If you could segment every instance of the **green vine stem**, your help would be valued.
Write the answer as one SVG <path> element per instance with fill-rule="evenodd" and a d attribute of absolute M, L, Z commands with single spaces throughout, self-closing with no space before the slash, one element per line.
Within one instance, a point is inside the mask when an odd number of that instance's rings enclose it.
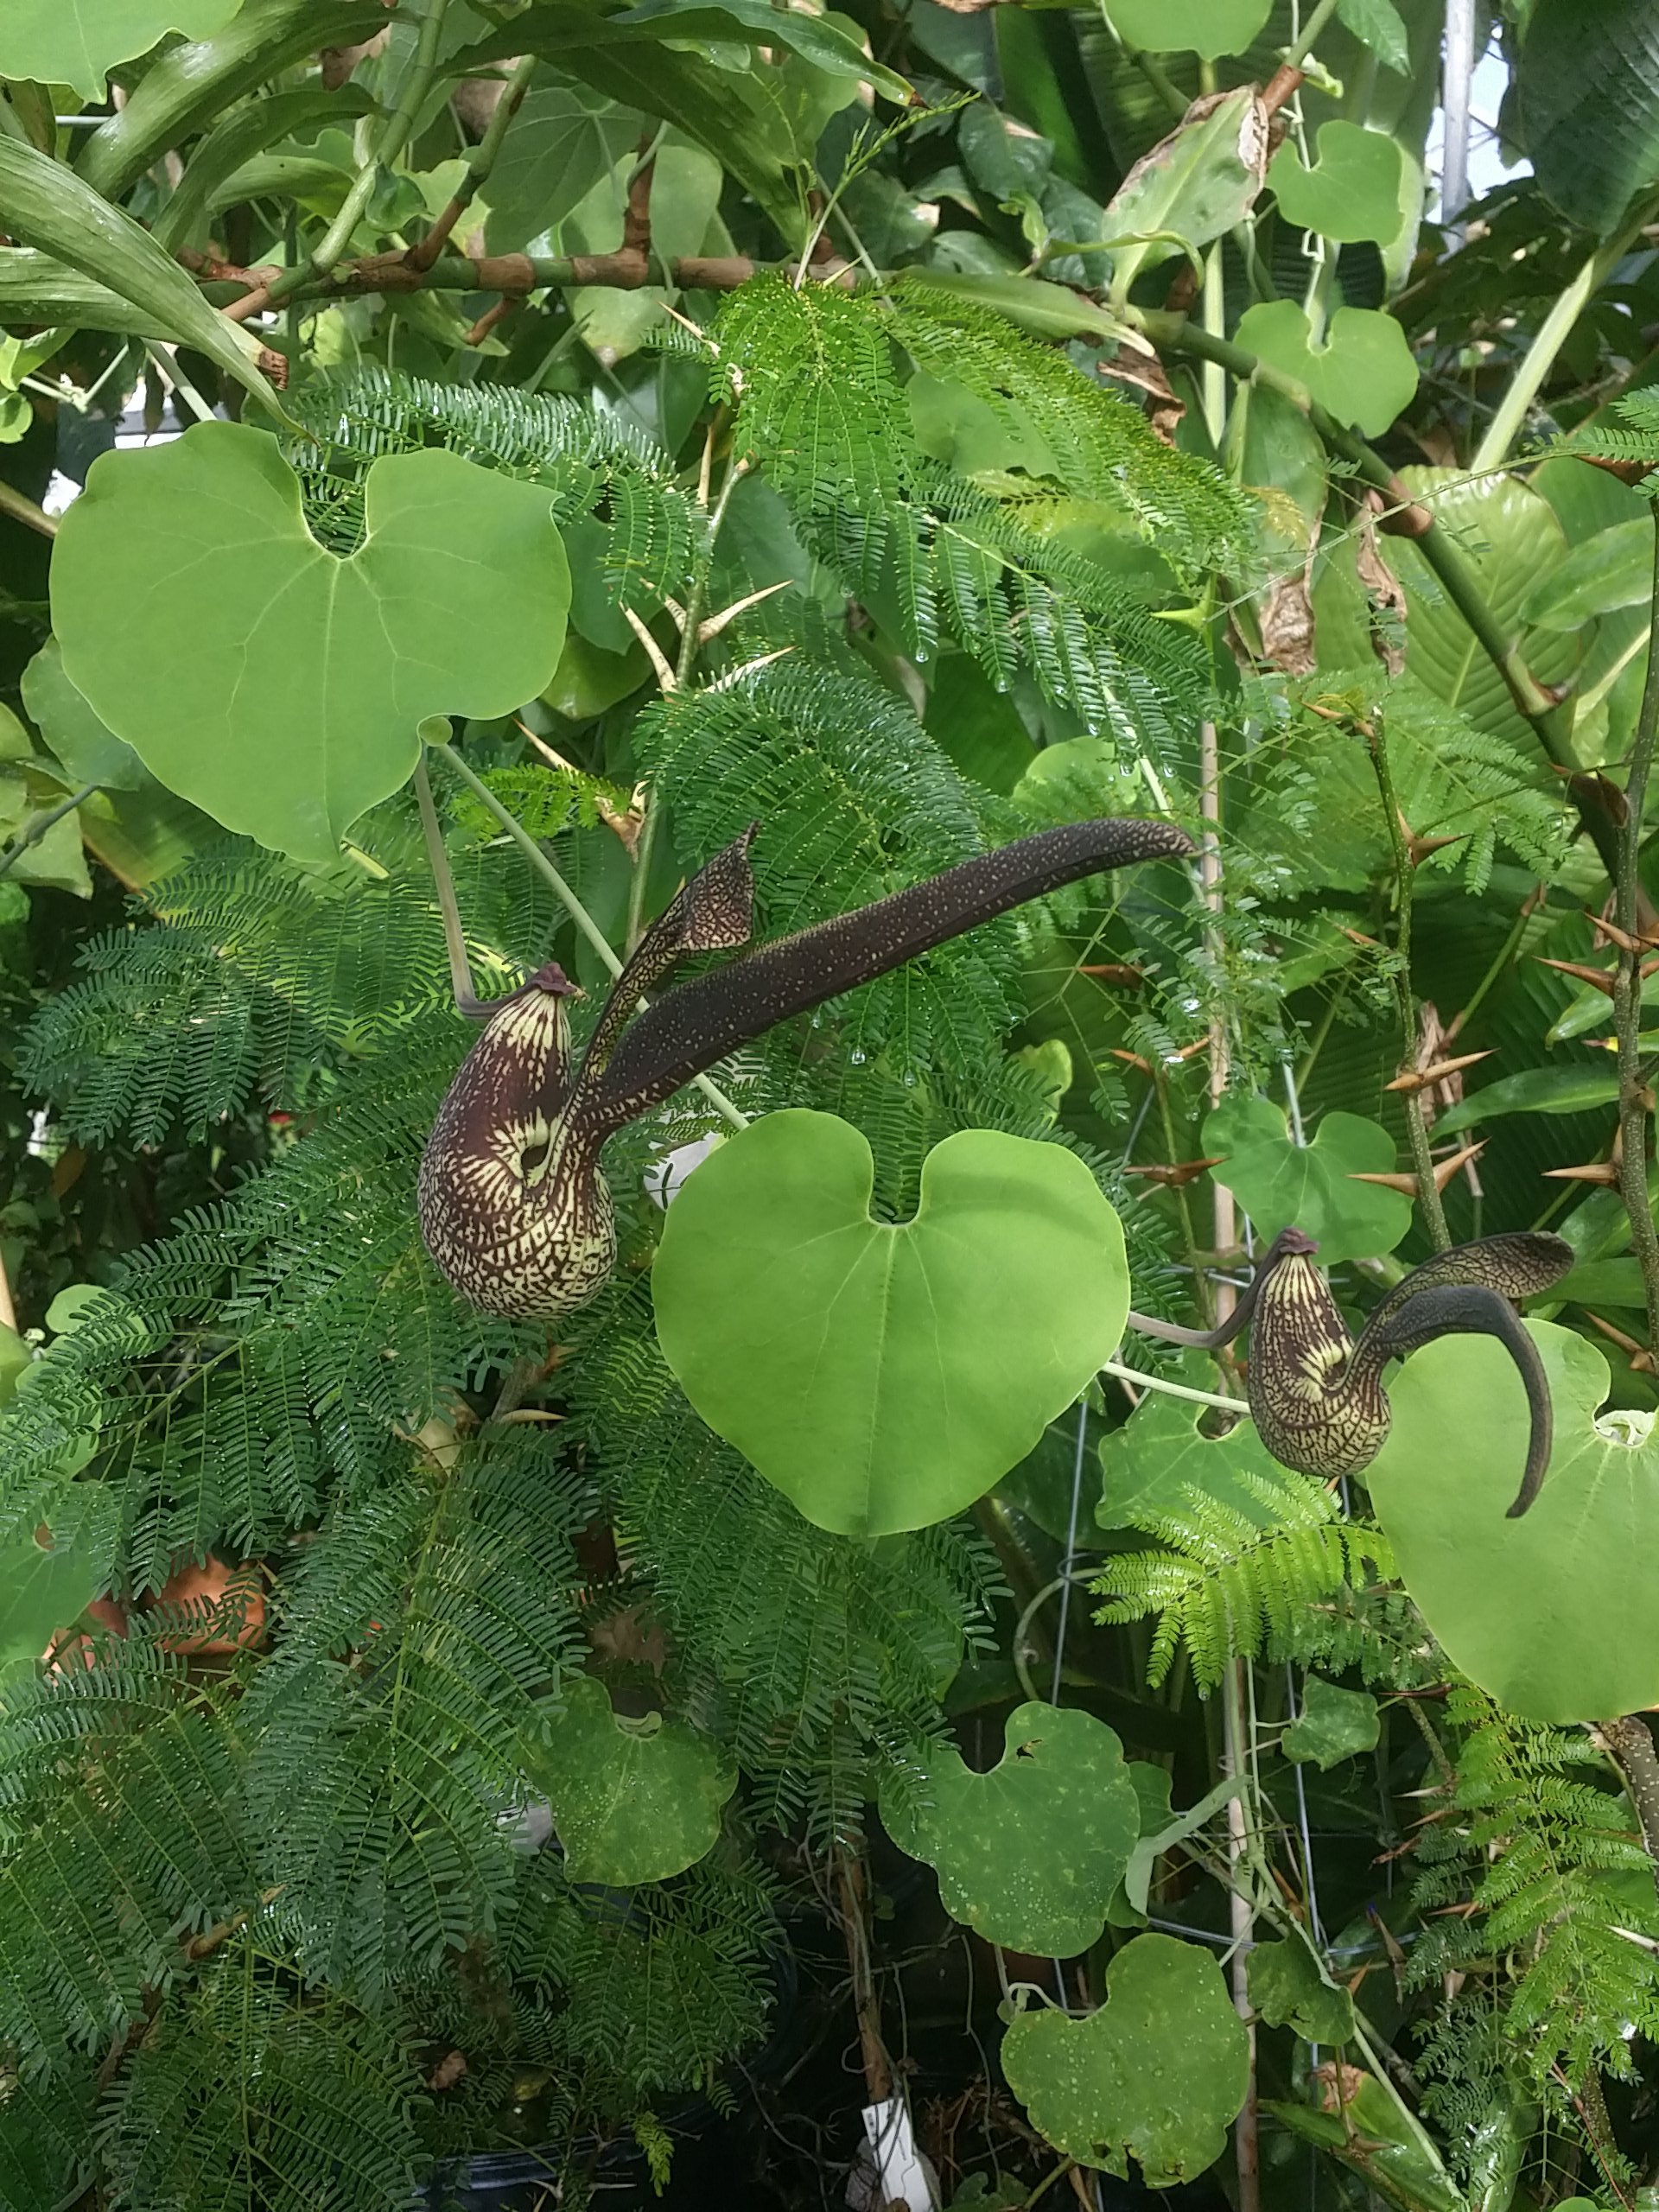
<path fill-rule="evenodd" d="M 1190 1402 L 1243 1415 L 1249 1413 L 1249 1408 L 1246 1401 L 1172 1382 L 1154 1375 L 1133 1369 L 1113 1360 L 1103 1363 L 1100 1371 L 1138 1388 L 1145 1388 Z"/>
<path fill-rule="evenodd" d="M 448 0 L 427 0 L 415 54 L 395 106 L 385 118 L 334 221 L 306 261 L 273 278 L 257 307 L 278 304 L 311 279 L 327 276 L 343 257 L 383 171 L 397 160 L 409 140 L 435 73 Z M 238 302 L 241 317 L 257 310 Z"/>
<path fill-rule="evenodd" d="M 521 850 L 563 904 L 576 925 L 613 978 L 620 976 L 624 964 L 571 886 L 536 841 L 448 742 L 429 743 L 427 751 L 444 760 Z M 710 1104 L 734 1130 L 747 1127 L 747 1116 L 705 1075 L 693 1080 Z"/>
<path fill-rule="evenodd" d="M 1379 714 L 1375 722 L 1357 725 L 1367 742 L 1380 793 L 1394 865 L 1396 891 L 1395 955 L 1399 968 L 1394 988 L 1402 1033 L 1402 1066 L 1409 1067 L 1416 1058 L 1417 1012 L 1411 977 L 1412 934 L 1414 871 L 1389 760 L 1384 715 Z M 1434 1249 L 1446 1251 L 1451 1244 L 1440 1193 L 1436 1183 L 1421 1091 L 1410 1090 L 1404 1094 L 1404 1110 L 1420 1203 Z"/>
<path fill-rule="evenodd" d="M 1659 652 L 1651 648 L 1625 785 L 1625 809 L 1615 876 L 1617 923 L 1620 933 L 1613 994 L 1619 1084 L 1620 1188 L 1630 1222 L 1632 1248 L 1641 1268 L 1647 1308 L 1649 1346 L 1659 1345 L 1659 1243 L 1647 1190 L 1647 1131 L 1652 1101 L 1641 1067 L 1641 901 L 1640 859 L 1646 798 L 1659 721 Z M 1656 507 L 1652 606 L 1659 610 L 1659 507 Z"/>
<path fill-rule="evenodd" d="M 0 857 L 0 879 L 7 875 L 26 851 L 40 841 L 56 823 L 73 811 L 100 788 L 96 783 L 88 783 L 59 803 L 29 817 L 10 848 Z"/>
<path fill-rule="evenodd" d="M 423 238 L 405 256 L 410 268 L 424 271 L 433 264 L 461 218 L 491 175 L 508 131 L 522 104 L 540 58 L 533 54 L 520 57 L 508 79 L 483 136 L 469 157 L 466 175 Z"/>

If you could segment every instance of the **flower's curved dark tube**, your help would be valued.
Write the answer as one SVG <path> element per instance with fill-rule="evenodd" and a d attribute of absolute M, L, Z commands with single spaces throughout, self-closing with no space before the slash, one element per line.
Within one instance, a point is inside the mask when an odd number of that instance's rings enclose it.
<path fill-rule="evenodd" d="M 1548 1468 L 1553 1434 L 1552 1410 L 1542 1362 L 1510 1301 L 1544 1292 L 1573 1265 L 1573 1249 L 1561 1238 L 1537 1231 L 1495 1236 L 1439 1253 L 1405 1277 L 1374 1310 L 1356 1344 L 1314 1260 L 1318 1247 L 1299 1230 L 1288 1227 L 1273 1241 L 1241 1303 L 1219 1329 L 1206 1332 L 1185 1330 L 1131 1312 L 1129 1324 L 1147 1333 L 1206 1349 L 1218 1348 L 1248 1325 L 1252 1332 L 1246 1392 L 1258 1433 L 1281 1465 L 1327 1480 L 1361 1471 L 1376 1458 L 1389 1433 L 1392 1416 L 1381 1379 L 1388 1363 L 1448 1333 L 1485 1333 L 1496 1338 L 1510 1355 L 1527 1394 L 1530 1419 L 1529 1446 L 1520 1490 L 1507 1515 L 1517 1518 L 1533 1503 Z"/>
<path fill-rule="evenodd" d="M 616 1130 L 779 1022 L 876 977 L 1026 901 L 1083 877 L 1132 862 L 1190 855 L 1192 841 L 1174 824 L 1128 818 L 1063 825 L 972 860 L 889 898 L 762 947 L 639 1008 L 640 999 L 684 956 L 742 946 L 752 931 L 753 884 L 747 856 L 753 825 L 691 879 L 642 939 L 609 995 L 580 1067 L 573 1072 L 564 1001 L 573 988 L 553 963 L 506 997 L 475 1009 L 486 1026 L 444 1099 L 423 1158 L 418 1192 L 423 1236 L 436 1264 L 457 1291 L 482 1310 L 514 1318 L 548 1319 L 590 1300 L 610 1273 L 616 1249 L 610 1195 L 599 1164 L 601 1146 Z"/>

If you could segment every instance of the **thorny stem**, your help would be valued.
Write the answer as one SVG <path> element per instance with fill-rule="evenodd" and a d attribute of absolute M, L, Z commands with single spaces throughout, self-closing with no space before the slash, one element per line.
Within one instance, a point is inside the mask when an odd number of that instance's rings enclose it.
<path fill-rule="evenodd" d="M 867 1874 L 861 1848 L 844 1848 L 836 1854 L 836 1872 L 842 1927 L 849 1960 L 868 2104 L 883 2104 L 893 2094 L 893 2077 L 882 2037 L 870 1952 Z"/>
<path fill-rule="evenodd" d="M 1649 1346 L 1659 1345 L 1659 1243 L 1647 1192 L 1647 1132 L 1651 1096 L 1642 1078 L 1640 1046 L 1641 1010 L 1640 950 L 1637 942 L 1641 900 L 1640 859 L 1646 796 L 1659 722 L 1659 649 L 1651 648 L 1625 786 L 1625 809 L 1615 872 L 1616 917 L 1624 942 L 1618 946 L 1613 995 L 1619 1082 L 1620 1187 L 1630 1224 L 1632 1246 L 1641 1268 L 1647 1309 Z M 1659 610 L 1659 507 L 1656 507 L 1652 604 Z"/>
<path fill-rule="evenodd" d="M 429 751 L 445 760 L 550 885 L 613 979 L 620 976 L 624 964 L 575 891 L 535 839 L 449 744 L 441 742 L 429 745 Z M 694 1077 L 694 1084 L 734 1130 L 747 1127 L 747 1117 L 705 1074 Z"/>
<path fill-rule="evenodd" d="M 643 821 L 633 855 L 633 873 L 630 886 L 626 920 L 626 944 L 631 952 L 643 933 L 649 874 L 661 809 L 648 785 L 643 794 Z M 678 689 L 688 685 L 702 641 L 700 634 L 707 594 L 707 575 L 700 571 L 695 575 L 688 595 L 675 677 Z M 712 564 L 715 546 L 735 485 L 747 472 L 744 464 L 734 459 L 728 471 L 710 519 L 705 557 Z"/>
<path fill-rule="evenodd" d="M 62 801 L 29 818 L 13 843 L 0 857 L 0 879 L 6 875 L 30 847 L 38 842 L 56 823 L 73 811 L 100 788 L 96 783 L 88 783 Z"/>
<path fill-rule="evenodd" d="M 1361 438 L 1334 421 L 1294 380 L 1230 340 L 1218 340 L 1181 314 L 1136 308 L 1124 319 L 1160 349 L 1219 362 L 1238 378 L 1265 382 L 1306 409 L 1312 424 L 1327 446 L 1353 463 L 1362 481 L 1382 492 L 1401 512 L 1400 519 L 1501 677 L 1552 764 L 1572 775 L 1579 772 L 1571 746 L 1572 709 L 1543 690 L 1492 610 L 1460 548 L 1427 509 L 1414 502 L 1386 462 Z M 1575 793 L 1581 827 L 1589 835 L 1611 876 L 1617 868 L 1617 830 L 1605 808 L 1580 789 Z"/>
<path fill-rule="evenodd" d="M 1380 713 L 1374 724 L 1362 725 L 1374 766 L 1389 839 L 1396 883 L 1396 955 L 1398 964 L 1395 993 L 1402 1033 L 1402 1065 L 1410 1066 L 1417 1056 L 1417 1015 L 1411 979 L 1414 869 L 1389 761 L 1384 715 Z M 1405 1093 L 1405 1113 L 1420 1203 L 1434 1249 L 1446 1250 L 1451 1243 L 1440 1195 L 1437 1186 L 1420 1091 Z"/>

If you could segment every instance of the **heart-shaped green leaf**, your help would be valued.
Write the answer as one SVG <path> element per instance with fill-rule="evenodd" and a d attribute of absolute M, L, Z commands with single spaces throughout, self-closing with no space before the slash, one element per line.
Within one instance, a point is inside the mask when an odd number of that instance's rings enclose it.
<path fill-rule="evenodd" d="M 1148 2188 L 1168 2188 L 1203 2172 L 1224 2150 L 1226 2128 L 1243 2107 L 1249 2082 L 1249 2037 L 1234 2006 L 1220 1967 L 1206 1951 L 1168 1936 L 1147 1933 L 1133 1938 L 1113 1959 L 1105 1974 L 1106 2000 L 1100 2010 L 1078 2021 L 1056 2011 L 1026 2012 L 1011 2023 L 1001 2047 L 1004 2072 L 1034 2125 L 1052 2145 L 1081 2164 L 1126 2176 L 1128 2152 L 1138 2159 Z"/>
<path fill-rule="evenodd" d="M 659 1342 L 695 1409 L 820 1528 L 868 1536 L 931 1525 L 964 1508 L 1021 1459 L 1117 1345 L 1128 1310 L 1128 1278 L 1121 1224 L 1081 1161 L 1062 1147 L 983 1130 L 962 1131 L 937 1146 L 923 1166 L 920 1208 L 912 1222 L 889 1225 L 869 1217 L 874 1163 L 863 1135 L 835 1116 L 794 1109 L 760 1119 L 698 1166 L 670 1208 L 652 1276 Z"/>
<path fill-rule="evenodd" d="M 347 560 L 324 549 L 306 531 L 297 480 L 267 435 L 214 421 L 162 448 L 106 454 L 96 462 L 58 537 L 51 574 L 54 621 L 70 682 L 163 784 L 264 844 L 311 861 L 330 859 L 351 822 L 405 781 L 419 753 L 418 725 L 434 715 L 502 715 L 540 693 L 558 664 L 569 598 L 569 573 L 546 492 L 436 448 L 381 458 L 367 473 L 365 543 Z"/>
<path fill-rule="evenodd" d="M 1265 1527 L 1276 1518 L 1272 1506 L 1260 1499 L 1240 1477 L 1254 1474 L 1274 1482 L 1279 1467 L 1259 1439 L 1252 1421 L 1242 1420 L 1223 1437 L 1207 1437 L 1199 1425 L 1206 1409 L 1202 1404 L 1149 1390 L 1127 1424 L 1103 1438 L 1099 1449 L 1103 1485 L 1096 1518 L 1104 1529 L 1137 1528 L 1152 1519 L 1181 1511 L 1193 1490 Z"/>
<path fill-rule="evenodd" d="M 549 1739 L 525 1760 L 529 1777 L 547 1794 L 570 1879 L 618 1887 L 669 1878 L 704 1857 L 718 1838 L 721 1808 L 736 1788 L 735 1765 L 715 1741 L 680 1722 L 654 1715 L 637 1721 L 616 1715 L 602 1683 L 581 1676 L 567 1686 L 565 1711 L 551 1728 Z"/>
<path fill-rule="evenodd" d="M 1084 1711 L 1028 1702 L 1007 1716 L 1003 1759 L 990 1773 L 975 1773 L 948 1743 L 931 1746 L 922 1777 L 882 1789 L 881 1816 L 895 1844 L 938 1870 L 942 1900 L 953 1917 L 1006 1948 L 1060 1958 L 1076 1955 L 1096 1942 L 1140 1833 L 1140 1802 L 1117 1737 L 1109 1727 Z"/>
<path fill-rule="evenodd" d="M 1248 1986 L 1251 2005 L 1268 2024 L 1288 2026 L 1306 2040 L 1332 2048 L 1355 2038 L 1354 2004 L 1349 1992 L 1327 1981 L 1305 1942 L 1294 1936 L 1287 1941 L 1259 1942 L 1248 1958 Z"/>
<path fill-rule="evenodd" d="M 524 248 L 534 237 L 562 222 L 639 140 L 640 116 L 577 82 L 566 81 L 532 88 L 524 99 L 489 177 L 486 239 L 492 253 Z"/>
<path fill-rule="evenodd" d="M 193 40 L 205 39 L 222 29 L 237 14 L 243 0 L 8 0 L 0 15 L 0 76 L 68 85 L 88 104 L 104 99 L 108 70 L 116 64 L 144 54 L 169 29 Z"/>
<path fill-rule="evenodd" d="M 1316 137 L 1316 160 L 1313 168 L 1305 167 L 1294 139 L 1287 138 L 1270 164 L 1267 181 L 1287 221 L 1342 242 L 1371 241 L 1386 247 L 1397 236 L 1404 219 L 1401 196 L 1402 156 L 1394 137 L 1336 118 L 1320 124 Z"/>
<path fill-rule="evenodd" d="M 1242 316 L 1237 333 L 1237 344 L 1296 381 L 1338 422 L 1374 437 L 1382 434 L 1415 396 L 1418 369 L 1401 324 L 1392 315 L 1376 310 L 1342 306 L 1332 315 L 1322 342 L 1313 344 L 1306 312 L 1294 301 L 1277 301 L 1255 303 Z"/>
<path fill-rule="evenodd" d="M 1214 1178 L 1234 1192 L 1264 1240 L 1294 1224 L 1318 1242 L 1322 1265 L 1390 1251 L 1405 1234 L 1411 1220 L 1411 1201 L 1398 1192 L 1352 1179 L 1356 1175 L 1395 1173 L 1396 1163 L 1394 1142 L 1378 1123 L 1338 1110 L 1323 1115 L 1311 1144 L 1295 1145 L 1282 1112 L 1263 1097 L 1233 1095 L 1205 1118 L 1201 1140 L 1205 1154 L 1223 1157 Z"/>
<path fill-rule="evenodd" d="M 1132 47 L 1155 52 L 1195 51 L 1205 61 L 1244 52 L 1261 30 L 1270 12 L 1270 0 L 1109 0 L 1105 11 L 1119 36 Z"/>
<path fill-rule="evenodd" d="M 1380 1725 L 1376 1700 L 1367 1693 L 1346 1690 L 1313 1675 L 1306 1681 L 1300 1715 L 1286 1728 L 1280 1742 L 1284 1755 L 1293 1762 L 1313 1761 L 1322 1771 L 1357 1753 L 1375 1749 L 1379 1740 Z"/>
<path fill-rule="evenodd" d="M 1454 1664 L 1513 1713 L 1539 1722 L 1589 1721 L 1659 1705 L 1659 1444 L 1653 1414 L 1617 1410 L 1596 1418 L 1610 1387 L 1606 1360 L 1580 1336 L 1548 1324 L 1529 1323 L 1548 1377 L 1554 1416 L 1554 1447 L 1543 1488 L 1527 1516 L 1504 1517 L 1529 1441 L 1528 1408 L 1511 1361 L 1487 1338 L 1446 1338 L 1419 1351 L 1389 1379 L 1392 1433 L 1365 1478 L 1409 1592 Z"/>

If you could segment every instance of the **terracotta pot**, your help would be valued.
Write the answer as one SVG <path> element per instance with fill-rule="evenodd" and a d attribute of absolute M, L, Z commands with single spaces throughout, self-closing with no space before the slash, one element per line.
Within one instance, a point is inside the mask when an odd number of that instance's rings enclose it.
<path fill-rule="evenodd" d="M 175 1573 L 151 1602 L 155 1605 L 209 1614 L 218 1611 L 232 1584 L 240 1579 L 245 1597 L 242 1622 L 233 1634 L 182 1635 L 162 1638 L 165 1649 L 192 1656 L 226 1656 L 238 1649 L 262 1648 L 266 1636 L 266 1605 L 263 1589 L 255 1582 L 249 1584 L 247 1567 L 232 1567 L 210 1554 L 204 1565 L 189 1564 Z"/>

